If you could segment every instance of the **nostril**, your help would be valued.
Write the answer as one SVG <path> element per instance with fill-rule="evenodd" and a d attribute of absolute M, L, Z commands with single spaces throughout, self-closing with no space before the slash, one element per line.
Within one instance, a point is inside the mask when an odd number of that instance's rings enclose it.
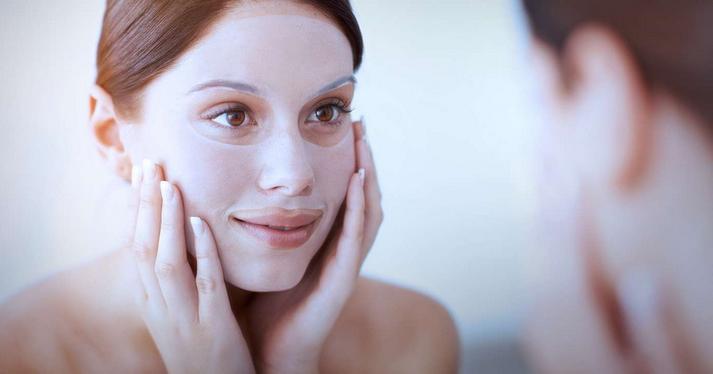
<path fill-rule="evenodd" d="M 276 192 L 278 192 L 290 196 L 304 196 L 308 195 L 312 193 L 312 183 L 308 184 L 298 184 L 287 186 L 280 186 L 275 188 Z"/>
<path fill-rule="evenodd" d="M 262 178 L 259 180 L 258 187 L 263 193 L 270 194 L 283 194 L 289 196 L 304 196 L 312 193 L 315 181 L 313 176 L 306 178 L 283 177 L 271 176 L 263 174 Z"/>

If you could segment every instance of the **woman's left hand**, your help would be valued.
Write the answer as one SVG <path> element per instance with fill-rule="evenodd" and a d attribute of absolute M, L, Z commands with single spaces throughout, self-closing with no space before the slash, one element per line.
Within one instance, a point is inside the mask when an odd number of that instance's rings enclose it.
<path fill-rule="evenodd" d="M 324 344 L 354 289 L 364 260 L 375 239 L 383 217 L 381 206 L 381 195 L 378 184 L 371 151 L 365 137 L 365 131 L 362 122 L 355 122 L 354 129 L 358 172 L 352 175 L 349 185 L 342 222 L 338 221 L 321 251 L 320 258 L 311 265 L 300 284 L 288 291 L 257 295 L 250 304 L 248 314 L 251 338 L 256 367 L 260 373 L 318 373 L 320 355 Z"/>

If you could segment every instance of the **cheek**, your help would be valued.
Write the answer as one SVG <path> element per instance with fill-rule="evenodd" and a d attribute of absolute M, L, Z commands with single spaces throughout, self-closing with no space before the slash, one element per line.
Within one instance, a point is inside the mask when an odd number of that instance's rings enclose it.
<path fill-rule="evenodd" d="M 210 141 L 193 133 L 188 124 L 175 126 L 168 131 L 157 131 L 150 139 L 160 139 L 155 141 L 152 153 L 161 156 L 156 160 L 163 166 L 167 180 L 177 185 L 183 196 L 186 216 L 196 215 L 206 219 L 210 223 L 218 223 L 214 220 L 222 218 L 230 207 L 232 202 L 239 201 L 254 191 L 258 170 L 255 158 L 256 152 L 250 147 L 238 147 Z"/>
<path fill-rule="evenodd" d="M 163 166 L 167 180 L 179 187 L 183 197 L 186 217 L 193 215 L 206 219 L 217 234 L 228 226 L 228 214 L 231 208 L 235 208 L 234 204 L 259 201 L 262 196 L 257 185 L 261 170 L 261 145 L 245 146 L 236 146 L 212 141 L 198 135 L 191 129 L 190 124 L 175 120 L 167 119 L 163 121 L 156 120 L 141 130 L 140 137 L 150 141 L 144 141 L 138 158 L 147 157 L 154 159 Z M 306 148 L 315 179 L 315 183 L 311 199 L 326 204 L 330 210 L 330 220 L 334 218 L 346 195 L 348 184 L 351 176 L 355 171 L 355 157 L 353 141 L 353 135 L 350 130 L 340 142 L 330 147 L 324 147 L 305 141 Z"/>
<path fill-rule="evenodd" d="M 345 197 L 351 176 L 355 171 L 355 155 L 353 143 L 353 136 L 351 133 L 338 144 L 332 147 L 326 147 L 312 146 L 310 150 L 313 170 L 315 174 L 315 191 L 323 196 L 327 203 L 339 206 Z"/>
<path fill-rule="evenodd" d="M 253 163 L 249 160 L 251 152 L 229 151 L 222 151 L 198 146 L 191 148 L 191 152 L 184 152 L 179 154 L 169 163 L 170 167 L 168 176 L 183 192 L 187 214 L 196 214 L 208 219 L 218 216 L 224 215 L 232 202 L 239 201 L 246 197 L 250 196 L 250 192 L 254 190 L 255 177 Z"/>

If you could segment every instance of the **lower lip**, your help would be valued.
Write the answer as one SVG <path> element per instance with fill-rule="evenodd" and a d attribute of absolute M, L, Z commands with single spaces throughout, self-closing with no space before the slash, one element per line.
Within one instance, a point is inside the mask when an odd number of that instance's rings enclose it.
<path fill-rule="evenodd" d="M 310 239 L 317 221 L 305 226 L 290 230 L 284 231 L 270 228 L 267 226 L 254 224 L 236 219 L 232 220 L 258 240 L 262 241 L 272 248 L 277 249 L 292 249 L 297 248 L 303 245 Z"/>

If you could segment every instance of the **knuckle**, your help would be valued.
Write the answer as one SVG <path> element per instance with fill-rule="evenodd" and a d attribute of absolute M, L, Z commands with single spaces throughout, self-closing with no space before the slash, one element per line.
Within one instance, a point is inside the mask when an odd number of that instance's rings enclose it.
<path fill-rule="evenodd" d="M 363 237 L 363 229 L 364 228 L 360 227 L 352 230 L 345 230 L 343 234 L 344 238 L 349 242 L 354 241 L 360 241 Z"/>
<path fill-rule="evenodd" d="M 132 249 L 136 257 L 140 260 L 144 260 L 148 259 L 152 257 L 153 251 L 151 247 L 141 242 L 134 241 L 132 245 Z"/>
<path fill-rule="evenodd" d="M 195 255 L 196 260 L 210 260 L 211 258 L 210 252 L 202 248 L 196 248 Z"/>
<path fill-rule="evenodd" d="M 176 231 L 177 227 L 178 226 L 174 223 L 166 220 L 162 220 L 160 227 L 160 230 L 163 232 L 172 232 Z"/>
<path fill-rule="evenodd" d="M 156 264 L 154 269 L 156 274 L 159 279 L 168 279 L 174 276 L 176 272 L 176 268 L 173 264 L 165 262 L 161 262 Z"/>
<path fill-rule="evenodd" d="M 347 216 L 351 216 L 361 213 L 359 212 L 364 212 L 366 208 L 364 204 L 354 202 L 354 203 L 351 202 L 347 204 L 345 211 L 345 215 Z"/>
<path fill-rule="evenodd" d="M 196 285 L 197 289 L 200 294 L 209 294 L 215 291 L 216 287 L 216 281 L 210 277 L 204 276 L 197 276 L 196 279 Z"/>
<path fill-rule="evenodd" d="M 140 200 L 140 206 L 146 208 L 156 208 L 160 205 L 159 204 L 158 200 L 153 196 L 145 194 L 142 194 Z"/>

